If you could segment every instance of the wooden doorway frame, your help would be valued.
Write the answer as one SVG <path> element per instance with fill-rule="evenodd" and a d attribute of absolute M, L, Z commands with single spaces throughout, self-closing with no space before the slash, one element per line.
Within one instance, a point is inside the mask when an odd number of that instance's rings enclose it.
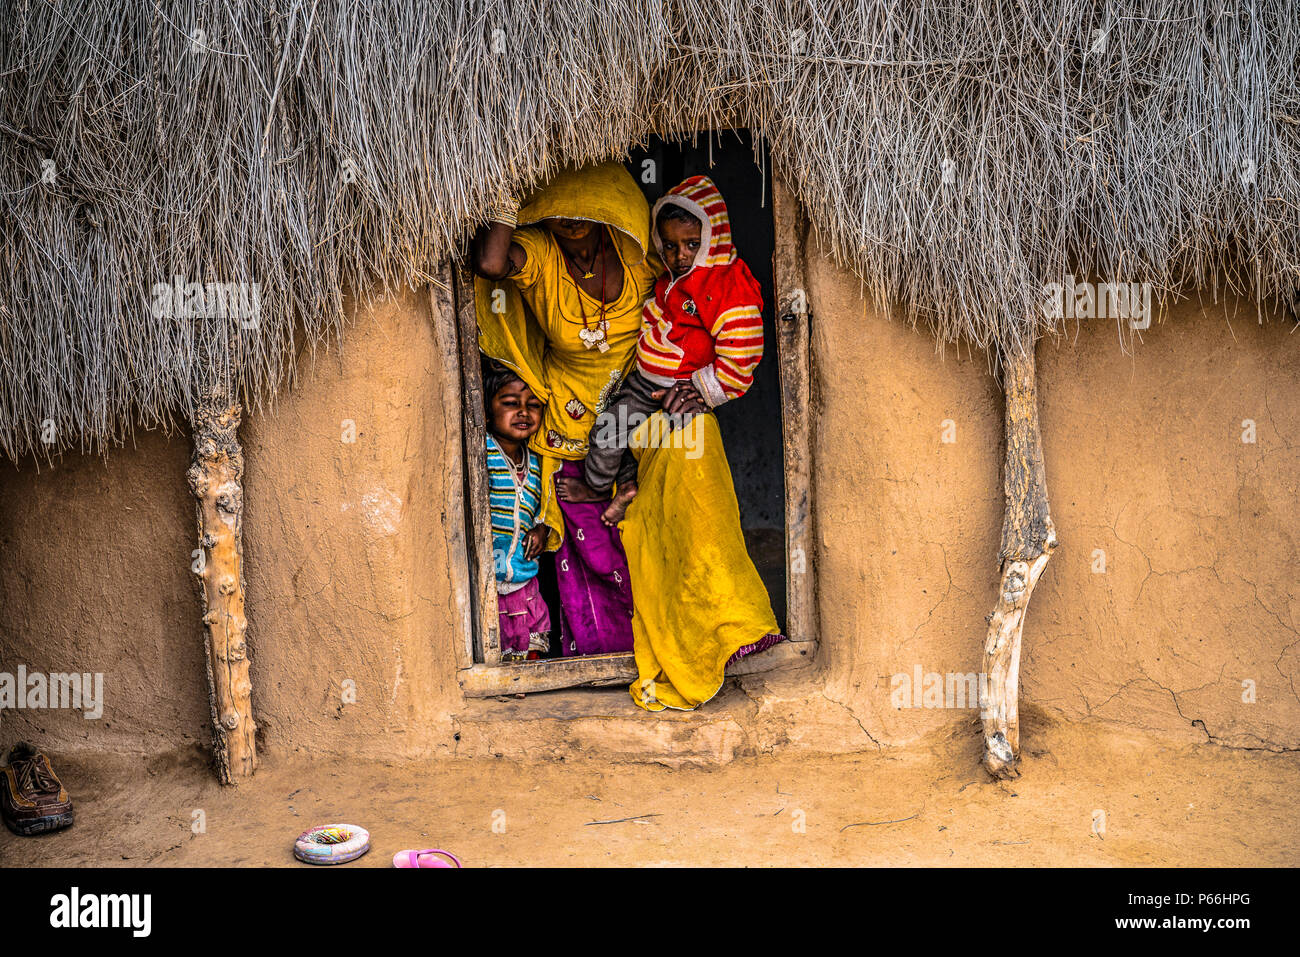
<path fill-rule="evenodd" d="M 473 279 L 465 267 L 447 265 L 439 277 L 451 289 L 435 290 L 435 316 L 442 316 L 443 335 L 457 346 L 444 352 L 444 368 L 453 383 L 458 382 L 462 446 L 447 464 L 461 472 L 461 483 L 453 479 L 448 523 L 452 528 L 452 555 L 464 554 L 468 566 L 451 572 L 466 633 L 457 648 L 459 682 L 467 698 L 567 688 L 630 684 L 638 676 L 632 652 L 501 664 L 496 588 L 493 567 L 484 443 L 485 425 Z M 728 677 L 810 665 L 818 648 L 811 471 L 811 419 L 810 316 L 805 278 L 805 244 L 809 237 L 807 220 L 794 197 L 774 170 L 772 184 L 777 341 L 782 414 L 786 541 L 787 633 L 790 640 L 726 668 Z M 463 537 L 453 526 L 463 518 Z"/>

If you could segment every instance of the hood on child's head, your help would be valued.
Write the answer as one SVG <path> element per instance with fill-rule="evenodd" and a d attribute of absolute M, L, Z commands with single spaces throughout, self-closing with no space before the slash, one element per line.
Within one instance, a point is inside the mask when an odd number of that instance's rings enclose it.
<path fill-rule="evenodd" d="M 667 205 L 676 205 L 686 210 L 701 222 L 701 240 L 692 269 L 729 264 L 736 259 L 726 204 L 716 186 L 708 176 L 698 175 L 687 179 L 673 188 L 656 202 L 651 213 L 652 237 L 660 257 L 664 255 L 662 239 L 657 228 L 653 228 L 661 209 Z"/>

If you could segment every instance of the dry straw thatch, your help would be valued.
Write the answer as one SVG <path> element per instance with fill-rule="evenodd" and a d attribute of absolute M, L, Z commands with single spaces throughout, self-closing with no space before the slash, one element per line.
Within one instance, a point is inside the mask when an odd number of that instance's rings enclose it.
<path fill-rule="evenodd" d="M 707 129 L 730 117 L 760 133 L 835 257 L 941 337 L 1013 347 L 1052 325 L 1040 312 L 1040 287 L 1070 271 L 1152 282 L 1164 291 L 1229 269 L 1242 289 L 1264 297 L 1292 287 L 1300 273 L 1300 16 L 1289 0 L 1092 3 L 1075 0 L 957 0 L 945 5 L 893 0 L 486 0 L 276 0 L 0 0 L 0 447 L 11 457 L 68 446 L 104 447 L 138 424 L 167 426 L 191 412 L 204 385 L 233 381 L 254 405 L 291 378 L 297 339 L 318 343 L 342 332 L 347 289 L 379 293 L 422 279 L 462 241 L 499 189 L 522 190 L 562 164 L 616 157 L 650 133 Z M 229 321 L 154 317 L 150 289 L 176 275 L 195 282 L 259 283 L 260 312 L 255 330 Z"/>

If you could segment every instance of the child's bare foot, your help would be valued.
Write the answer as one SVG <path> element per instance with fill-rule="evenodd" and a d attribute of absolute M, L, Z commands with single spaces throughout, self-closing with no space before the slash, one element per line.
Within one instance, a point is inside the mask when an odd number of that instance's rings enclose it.
<path fill-rule="evenodd" d="M 567 477 L 555 477 L 556 494 L 559 501 L 574 503 L 597 502 L 609 501 L 609 496 L 603 496 L 595 492 L 584 482 L 580 479 L 566 476 Z"/>
<path fill-rule="evenodd" d="M 609 506 L 602 514 L 602 521 L 608 526 L 613 527 L 623 520 L 628 506 L 637 494 L 637 485 L 629 484 L 620 488 Z"/>

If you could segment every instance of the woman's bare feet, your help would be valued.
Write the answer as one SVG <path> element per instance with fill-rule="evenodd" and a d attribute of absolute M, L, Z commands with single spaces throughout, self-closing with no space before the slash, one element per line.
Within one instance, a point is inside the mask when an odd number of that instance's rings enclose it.
<path fill-rule="evenodd" d="M 601 502 L 609 501 L 609 496 L 596 493 L 583 480 L 568 476 L 559 477 L 555 477 L 556 496 L 560 501 L 572 503 Z"/>
<path fill-rule="evenodd" d="M 637 494 L 637 486 L 633 482 L 619 488 L 610 505 L 602 514 L 602 522 L 608 526 L 613 527 L 623 520 L 628 506 Z"/>

